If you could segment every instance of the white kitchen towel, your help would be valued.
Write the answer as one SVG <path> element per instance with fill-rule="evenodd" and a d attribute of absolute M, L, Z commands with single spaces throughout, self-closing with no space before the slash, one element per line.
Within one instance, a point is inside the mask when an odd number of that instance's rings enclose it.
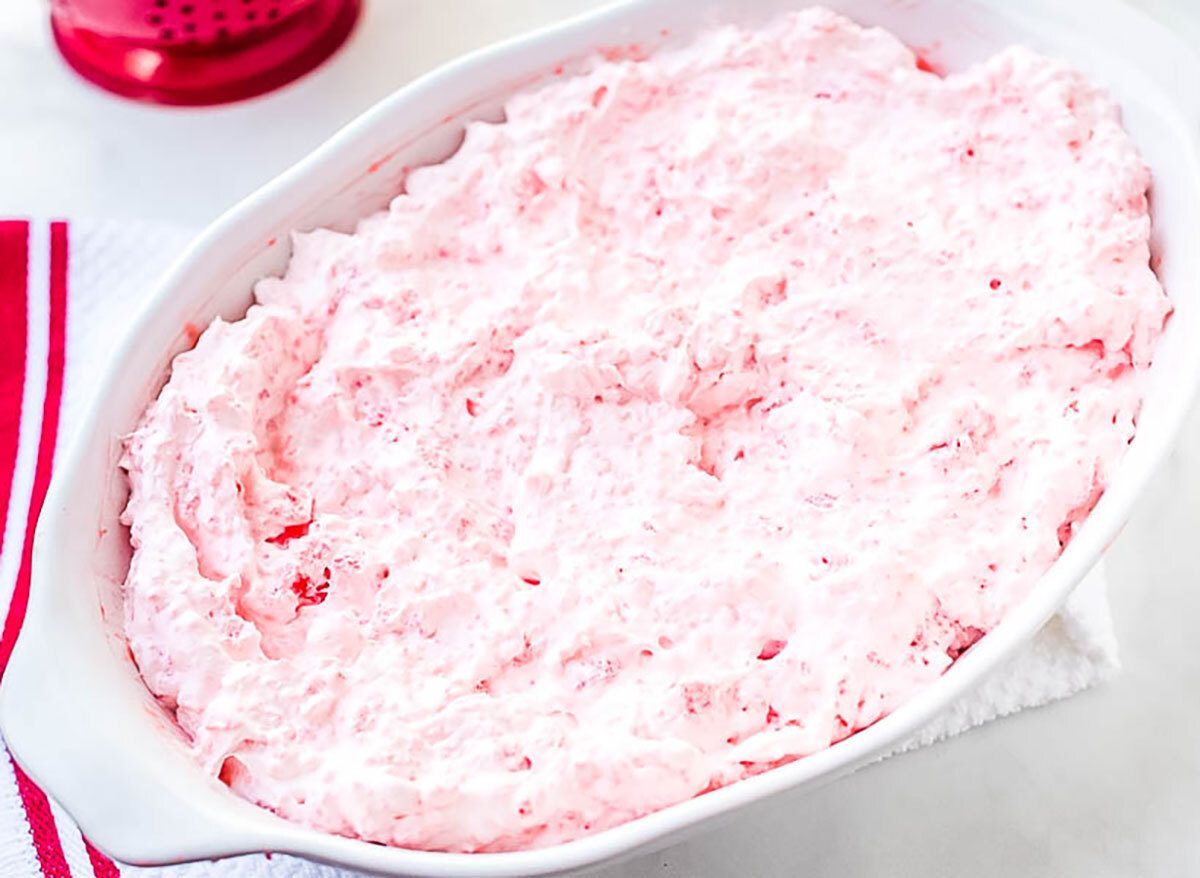
<path fill-rule="evenodd" d="M 95 222 L 0 221 L 0 513 L 7 509 L 0 555 L 0 602 L 6 621 L 0 644 L 1 673 L 23 616 L 28 587 L 30 538 L 56 448 L 70 441 L 117 340 L 151 294 L 157 276 L 187 241 L 189 231 L 160 225 Z M 901 749 L 924 745 L 1018 710 L 1069 696 L 1109 677 L 1117 668 L 1117 651 L 1102 573 L 1095 572 L 1025 650 Z M 8 757 L 0 761 L 0 876 L 49 878 L 139 876 L 143 878 L 232 878 L 239 875 L 278 878 L 336 878 L 347 873 L 290 857 L 253 855 L 222 862 L 155 868 L 118 867 L 88 844 L 66 814 L 30 782 Z"/>

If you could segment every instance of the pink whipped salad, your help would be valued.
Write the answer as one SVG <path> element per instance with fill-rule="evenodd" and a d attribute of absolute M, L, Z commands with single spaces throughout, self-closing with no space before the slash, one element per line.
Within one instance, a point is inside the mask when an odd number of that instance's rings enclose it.
<path fill-rule="evenodd" d="M 286 275 L 261 281 L 245 319 L 209 325 L 127 441 L 133 555 L 125 589 L 127 638 L 146 682 L 190 737 L 197 760 L 240 794 L 288 818 L 335 833 L 424 850 L 495 851 L 550 845 L 601 830 L 819 750 L 871 724 L 931 682 L 1029 592 L 1097 500 L 1131 437 L 1152 349 L 1171 307 L 1149 266 L 1148 171 L 1121 125 L 1113 101 L 1067 65 L 1017 47 L 945 79 L 919 68 L 912 52 L 890 35 L 813 8 L 756 30 L 723 27 L 642 60 L 611 60 L 512 97 L 503 124 L 472 123 L 454 157 L 410 174 L 404 193 L 352 233 L 298 233 Z"/>

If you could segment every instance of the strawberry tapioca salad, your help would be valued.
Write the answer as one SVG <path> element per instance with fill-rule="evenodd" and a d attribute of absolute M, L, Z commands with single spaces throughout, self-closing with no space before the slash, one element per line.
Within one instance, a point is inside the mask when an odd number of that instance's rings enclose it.
<path fill-rule="evenodd" d="M 125 587 L 127 639 L 147 685 L 176 716 L 202 765 L 242 795 L 288 818 L 335 833 L 424 850 L 493 851 L 545 846 L 604 829 L 821 749 L 876 721 L 930 682 L 1024 598 L 1092 507 L 1133 434 L 1146 370 L 1170 307 L 1149 265 L 1148 172 L 1105 94 L 1068 66 L 1017 47 L 944 79 L 919 67 L 912 52 L 890 35 L 813 8 L 757 29 L 722 27 L 641 60 L 609 60 L 511 97 L 503 124 L 471 123 L 460 149 L 443 163 L 413 171 L 389 210 L 363 220 L 354 234 L 298 233 L 285 276 L 261 281 L 243 320 L 213 323 L 174 363 L 170 379 L 126 444 L 133 556 Z"/>

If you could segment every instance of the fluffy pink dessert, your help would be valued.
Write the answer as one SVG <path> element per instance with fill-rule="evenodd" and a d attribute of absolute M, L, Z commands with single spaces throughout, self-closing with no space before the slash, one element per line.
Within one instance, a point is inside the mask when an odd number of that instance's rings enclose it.
<path fill-rule="evenodd" d="M 612 826 L 831 745 L 905 702 L 1026 595 L 1096 500 L 1134 431 L 1144 372 L 1170 306 L 1148 265 L 1147 170 L 1121 126 L 1113 102 L 1066 65 L 1018 48 L 944 79 L 918 69 L 913 54 L 891 35 L 812 9 L 756 31 L 725 27 L 643 61 L 610 61 L 510 99 L 504 124 L 473 124 L 452 159 L 411 173 L 405 193 L 351 234 L 298 234 L 286 276 L 262 281 L 244 320 L 213 323 L 184 355 L 127 445 L 133 556 L 126 586 L 126 632 L 146 683 L 177 715 L 204 766 L 252 801 L 322 830 L 413 848 L 479 851 L 544 846 Z"/>

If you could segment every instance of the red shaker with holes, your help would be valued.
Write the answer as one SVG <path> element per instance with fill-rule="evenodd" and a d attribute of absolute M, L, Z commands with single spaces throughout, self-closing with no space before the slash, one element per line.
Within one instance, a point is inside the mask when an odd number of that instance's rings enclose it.
<path fill-rule="evenodd" d="M 68 63 L 84 77 L 109 90 L 128 97 L 162 103 L 192 105 L 221 103 L 249 97 L 282 85 L 320 64 L 347 38 L 359 13 L 359 0 L 50 0 L 52 27 L 57 46 Z"/>

